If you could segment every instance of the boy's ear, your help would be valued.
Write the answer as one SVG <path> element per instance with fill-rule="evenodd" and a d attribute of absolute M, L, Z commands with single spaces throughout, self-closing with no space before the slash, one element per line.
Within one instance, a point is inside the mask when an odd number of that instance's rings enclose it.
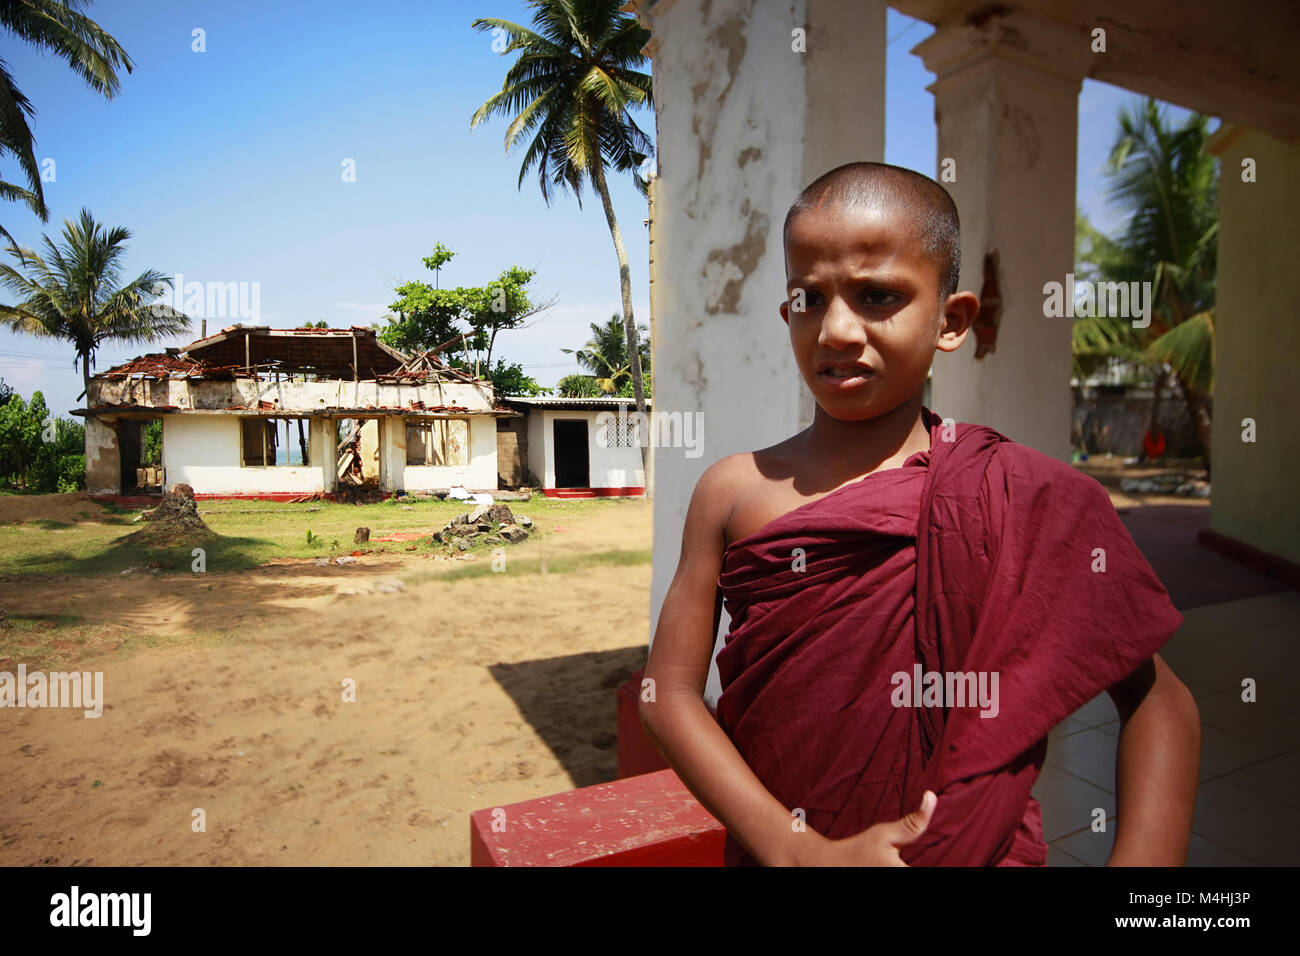
<path fill-rule="evenodd" d="M 937 345 L 938 350 L 949 352 L 956 351 L 963 343 L 979 311 L 979 299 L 973 292 L 963 291 L 949 296 L 945 301 L 942 308 L 942 318 Z"/>

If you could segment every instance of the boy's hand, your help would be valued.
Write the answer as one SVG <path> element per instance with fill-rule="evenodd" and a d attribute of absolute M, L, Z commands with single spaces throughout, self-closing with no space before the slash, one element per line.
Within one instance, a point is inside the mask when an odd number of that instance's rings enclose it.
<path fill-rule="evenodd" d="M 877 824 L 853 836 L 825 841 L 812 864 L 824 866 L 906 866 L 898 849 L 911 843 L 924 833 L 930 822 L 937 802 L 937 796 L 931 791 L 926 790 L 919 809 L 896 821 Z"/>

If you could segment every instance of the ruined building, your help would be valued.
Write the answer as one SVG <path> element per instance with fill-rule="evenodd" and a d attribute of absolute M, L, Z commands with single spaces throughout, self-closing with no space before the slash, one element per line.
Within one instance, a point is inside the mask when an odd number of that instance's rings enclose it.
<path fill-rule="evenodd" d="M 457 485 L 472 491 L 497 489 L 497 417 L 518 417 L 520 413 L 498 404 L 490 384 L 439 362 L 435 349 L 410 358 L 379 341 L 372 329 L 277 329 L 234 325 L 180 348 L 143 356 L 91 377 L 86 409 L 74 413 L 85 417 L 87 492 L 101 496 L 157 494 L 181 482 L 192 486 L 197 497 L 293 498 L 334 495 L 352 485 L 387 492 L 441 491 Z M 161 426 L 161 454 L 155 468 L 145 450 L 157 446 L 157 421 Z"/>

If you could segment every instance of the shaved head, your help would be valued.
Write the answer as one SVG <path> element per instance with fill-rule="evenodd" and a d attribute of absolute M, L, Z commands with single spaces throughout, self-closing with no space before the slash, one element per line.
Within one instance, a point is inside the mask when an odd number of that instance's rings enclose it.
<path fill-rule="evenodd" d="M 835 207 L 843 209 L 866 209 L 885 212 L 913 231 L 938 273 L 940 299 L 957 292 L 960 269 L 960 225 L 956 206 L 948 192 L 932 179 L 911 170 L 883 163 L 857 162 L 840 166 L 826 173 L 805 188 L 788 211 L 783 228 L 783 241 L 787 242 L 792 221 L 804 212 Z"/>

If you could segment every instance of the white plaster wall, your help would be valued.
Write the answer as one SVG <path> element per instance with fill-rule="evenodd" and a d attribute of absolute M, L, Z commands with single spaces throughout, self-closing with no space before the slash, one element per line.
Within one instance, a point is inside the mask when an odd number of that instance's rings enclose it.
<path fill-rule="evenodd" d="M 703 412 L 705 441 L 700 458 L 688 458 L 682 449 L 656 448 L 651 619 L 653 627 L 677 564 L 686 509 L 696 481 L 709 464 L 729 454 L 759 448 L 789 436 L 811 421 L 813 405 L 796 367 L 777 308 L 786 293 L 781 227 L 787 209 L 805 185 L 839 163 L 884 158 L 885 3 L 800 0 L 782 4 L 716 0 L 709 4 L 678 2 L 644 17 L 655 39 L 654 76 L 657 125 L 655 411 Z M 806 28 L 808 53 L 791 52 L 793 28 Z M 715 670 L 705 695 L 711 702 L 719 692 Z"/>
<path fill-rule="evenodd" d="M 236 416 L 203 416 L 163 415 L 163 462 L 165 487 L 169 490 L 177 484 L 185 483 L 201 494 L 246 494 L 280 492 L 318 492 L 326 490 L 323 464 L 301 467 L 261 466 L 244 468 L 241 464 L 241 445 L 240 418 Z M 322 443 L 322 423 L 313 420 L 311 427 L 309 456 L 312 461 L 320 462 L 318 451 Z"/>
<path fill-rule="evenodd" d="M 1300 324 L 1293 320 L 1295 276 L 1300 275 L 1300 144 L 1282 142 L 1256 130 L 1226 131 L 1227 144 L 1221 150 L 1220 220 L 1216 317 L 1215 387 L 1211 449 L 1213 495 L 1209 525 L 1215 531 L 1295 563 L 1300 563 L 1300 508 L 1294 503 L 1296 478 L 1300 471 L 1300 389 L 1296 375 L 1300 350 Z M 1242 182 L 1242 160 L 1255 160 L 1256 182 Z M 1245 419 L 1255 422 L 1255 441 L 1243 441 Z"/>
<path fill-rule="evenodd" d="M 590 486 L 594 488 L 645 488 L 645 474 L 641 459 L 640 447 L 601 447 L 598 439 L 603 427 L 600 411 L 587 412 L 589 450 Z"/>
<path fill-rule="evenodd" d="M 406 451 L 405 422 L 398 416 L 386 416 L 377 420 L 379 429 L 380 489 L 386 491 L 396 491 L 405 489 Z"/>
<path fill-rule="evenodd" d="M 379 473 L 379 428 L 376 420 L 364 420 L 361 425 L 360 454 L 363 478 L 377 478 Z"/>
<path fill-rule="evenodd" d="M 548 442 L 554 438 L 547 423 L 547 412 L 539 409 L 530 409 L 527 414 L 527 465 L 530 472 L 543 488 L 554 487 L 554 471 L 551 465 L 553 458 L 553 450 Z"/>
<path fill-rule="evenodd" d="M 420 466 L 404 465 L 404 489 L 409 492 L 442 489 L 460 485 L 470 490 L 491 491 L 497 488 L 497 464 L 496 421 L 493 417 L 480 416 L 468 419 L 469 464 L 454 466 Z M 405 462 L 405 426 L 400 424 L 402 440 L 402 458 Z"/>
<path fill-rule="evenodd" d="M 260 401 L 268 401 L 287 411 L 322 411 L 329 408 L 407 407 L 409 403 L 423 401 L 427 406 L 454 405 L 477 411 L 492 410 L 493 397 L 490 386 L 479 386 L 461 383 L 409 385 L 381 384 L 372 380 L 356 382 L 337 380 L 305 382 L 242 380 L 224 381 L 168 380 L 165 403 L 185 408 L 222 409 L 238 405 L 255 406 Z M 113 383 L 104 383 L 103 388 L 107 388 Z"/>
<path fill-rule="evenodd" d="M 108 425 L 93 417 L 85 418 L 86 493 L 93 495 L 115 495 L 121 493 L 120 456 L 115 431 Z"/>

